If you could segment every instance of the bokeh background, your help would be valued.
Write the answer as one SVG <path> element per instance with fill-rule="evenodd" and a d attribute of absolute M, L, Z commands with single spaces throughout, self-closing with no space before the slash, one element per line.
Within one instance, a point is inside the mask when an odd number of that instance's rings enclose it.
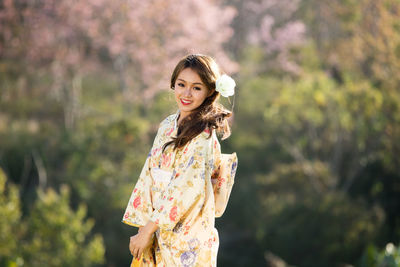
<path fill-rule="evenodd" d="M 232 136 L 221 143 L 224 153 L 238 152 L 239 167 L 229 205 L 223 217 L 216 221 L 221 241 L 218 259 L 218 266 L 400 266 L 400 16 L 400 2 L 396 0 L 165 0 L 80 0 L 0 0 L 0 266 L 128 266 L 131 258 L 128 248 L 129 237 L 135 233 L 135 229 L 121 223 L 123 213 L 160 121 L 177 110 L 167 81 L 176 62 L 187 53 L 203 53 L 213 55 L 225 71 L 237 80 Z M 230 109 L 233 99 L 222 103 Z"/>

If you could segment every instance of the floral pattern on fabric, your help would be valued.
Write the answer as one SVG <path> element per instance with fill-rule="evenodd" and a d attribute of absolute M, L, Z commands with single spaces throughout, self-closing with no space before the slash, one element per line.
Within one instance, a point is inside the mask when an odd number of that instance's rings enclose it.
<path fill-rule="evenodd" d="M 209 138 L 209 130 L 201 133 L 182 148 L 174 150 L 172 145 L 168 146 L 163 153 L 163 145 L 176 135 L 178 114 L 173 114 L 165 119 L 160 125 L 151 150 L 146 160 L 138 180 L 133 190 L 122 220 L 126 224 L 134 226 L 143 226 L 150 220 L 156 223 L 159 227 L 155 234 L 155 241 L 153 247 L 144 253 L 140 266 L 216 266 L 216 257 L 219 244 L 218 233 L 214 227 L 215 217 L 223 213 L 216 210 L 216 199 L 220 199 L 224 201 L 222 205 L 225 209 L 227 200 L 226 194 L 222 197 L 218 197 L 219 192 L 211 181 L 212 173 L 223 168 L 228 170 L 218 173 L 219 187 L 227 188 L 222 185 L 228 183 L 232 186 L 236 166 L 232 172 L 231 164 L 225 167 L 221 165 L 224 161 L 224 154 L 221 154 L 219 142 L 214 132 Z M 230 158 L 231 162 L 237 164 L 236 155 Z M 226 174 L 230 177 L 220 177 Z"/>

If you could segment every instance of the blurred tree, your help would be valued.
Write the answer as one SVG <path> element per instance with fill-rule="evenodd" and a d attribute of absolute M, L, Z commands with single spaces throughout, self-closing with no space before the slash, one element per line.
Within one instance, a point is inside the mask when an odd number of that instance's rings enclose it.
<path fill-rule="evenodd" d="M 6 0 L 0 7 L 0 24 L 3 28 L 0 38 L 0 60 L 10 62 L 15 61 L 24 65 L 24 69 L 32 75 L 10 68 L 15 64 L 3 65 L 5 72 L 14 72 L 14 79 L 21 82 L 24 91 L 31 91 L 33 80 L 46 80 L 40 91 L 44 94 L 50 95 L 61 101 L 64 111 L 64 123 L 67 128 L 72 128 L 81 112 L 82 79 L 88 72 L 103 67 L 99 62 L 110 63 L 117 75 L 120 86 L 126 99 L 150 99 L 159 91 L 167 88 L 169 72 L 180 58 L 187 52 L 200 52 L 212 54 L 220 61 L 228 72 L 237 71 L 237 65 L 222 51 L 222 44 L 230 38 L 232 31 L 229 24 L 235 13 L 233 8 L 220 6 L 214 0 L 200 1 L 186 1 L 179 5 L 172 1 L 163 1 L 155 0 L 144 3 L 140 1 L 92 1 L 78 2 L 46 0 L 26 3 L 24 1 Z M 15 93 L 6 92 L 10 96 Z M 217 16 L 218 20 L 210 19 Z"/>
<path fill-rule="evenodd" d="M 380 251 L 373 245 L 368 246 L 364 254 L 362 259 L 357 266 L 362 267 L 396 267 L 400 265 L 400 250 L 398 246 L 396 246 L 392 243 L 388 243 L 384 249 Z"/>
<path fill-rule="evenodd" d="M 295 53 L 295 48 L 300 46 L 306 41 L 306 27 L 297 14 L 301 1 L 285 0 L 278 1 L 274 0 L 253 0 L 249 1 L 239 0 L 224 2 L 234 5 L 238 11 L 238 15 L 233 19 L 232 26 L 235 30 L 232 39 L 227 45 L 240 59 L 244 56 L 250 45 L 261 48 L 262 56 L 264 60 L 258 64 L 253 65 L 258 67 L 252 71 L 256 75 L 266 72 L 278 72 L 283 70 L 297 75 L 301 70 L 296 61 L 292 59 L 292 54 Z"/>
<path fill-rule="evenodd" d="M 335 191 L 316 194 L 315 189 L 300 164 L 289 164 L 277 165 L 266 177 L 261 175 L 257 177 L 260 206 L 263 211 L 260 215 L 257 236 L 262 242 L 265 249 L 279 255 L 292 264 L 302 266 L 335 266 L 340 264 L 357 262 L 364 249 L 365 245 L 373 241 L 384 219 L 382 210 L 378 207 L 370 209 L 363 200 L 354 201 L 344 193 Z M 328 184 L 332 176 L 322 162 L 310 162 L 318 178 Z"/>
<path fill-rule="evenodd" d="M 23 260 L 20 256 L 19 247 L 18 247 L 21 236 L 21 230 L 24 230 L 22 225 L 20 223 L 21 216 L 20 203 L 18 194 L 18 190 L 14 185 L 10 185 L 6 189 L 6 178 L 5 174 L 1 168 L 0 171 L 0 246 L 0 266 L 12 266 L 12 263 L 18 262 L 19 263 L 23 262 Z"/>
<path fill-rule="evenodd" d="M 357 1 L 318 1 L 308 0 L 304 6 L 304 10 L 310 10 L 309 7 L 316 7 L 320 12 L 308 12 L 306 16 L 311 35 L 316 42 L 318 49 L 318 54 L 323 60 L 326 68 L 340 81 L 344 75 L 354 81 L 367 80 L 382 93 L 382 110 L 386 119 L 385 130 L 385 163 L 395 172 L 396 166 L 400 166 L 397 155 L 399 151 L 398 142 L 393 142 L 399 138 L 399 113 L 400 95 L 397 89 L 400 85 L 400 55 L 399 51 L 400 43 L 400 32 L 399 21 L 400 3 L 395 0 L 385 0 L 373 1 L 369 0 Z"/>
<path fill-rule="evenodd" d="M 67 187 L 62 187 L 60 196 L 53 189 L 46 192 L 38 190 L 39 197 L 34 206 L 29 217 L 21 216 L 20 206 L 17 188 L 11 184 L 6 185 L 6 177 L 4 172 L 0 171 L 0 194 L 1 210 L 0 228 L 1 232 L 0 239 L 0 265 L 5 266 L 91 266 L 95 264 L 102 263 L 104 259 L 104 249 L 102 237 L 99 234 L 89 239 L 90 232 L 93 226 L 93 220 L 85 220 L 86 214 L 86 209 L 82 205 L 75 213 L 69 206 L 69 195 Z"/>
<path fill-rule="evenodd" d="M 350 194 L 356 197 L 364 197 L 373 205 L 378 203 L 384 207 L 387 216 L 385 225 L 386 229 L 382 232 L 380 245 L 398 240 L 400 236 L 400 219 L 398 211 L 400 207 L 399 186 L 399 154 L 400 124 L 399 109 L 400 101 L 399 86 L 400 38 L 399 17 L 400 3 L 395 0 L 372 1 L 368 0 L 358 1 L 316 1 L 310 0 L 305 2 L 304 8 L 310 32 L 317 45 L 318 56 L 322 59 L 324 66 L 338 83 L 351 80 L 353 84 L 368 82 L 370 87 L 380 94 L 380 108 L 369 110 L 380 119 L 364 122 L 371 128 L 377 130 L 377 123 L 382 124 L 377 132 L 375 143 L 377 148 L 375 158 L 370 160 L 357 180 L 350 189 Z M 320 12 L 310 12 L 310 7 L 315 8 Z M 363 109 L 371 108 L 364 105 Z"/>
<path fill-rule="evenodd" d="M 51 189 L 46 192 L 39 191 L 39 197 L 32 210 L 27 223 L 27 230 L 23 240 L 30 240 L 23 247 L 23 252 L 22 256 L 28 266 L 41 266 L 45 265 L 56 266 L 93 266 L 91 265 L 102 263 L 104 259 L 104 253 L 103 238 L 98 233 L 90 240 L 87 238 L 94 224 L 93 220 L 85 220 L 87 210 L 82 204 L 76 212 L 72 211 L 69 205 L 69 195 L 67 187 L 62 187 L 59 195 Z"/>

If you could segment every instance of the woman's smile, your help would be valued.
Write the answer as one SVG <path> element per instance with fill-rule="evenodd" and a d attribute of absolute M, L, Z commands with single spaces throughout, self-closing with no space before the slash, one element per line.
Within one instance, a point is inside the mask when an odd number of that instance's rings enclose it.
<path fill-rule="evenodd" d="M 183 99 L 182 98 L 180 99 L 182 104 L 185 105 L 189 105 L 193 102 L 192 101 Z"/>

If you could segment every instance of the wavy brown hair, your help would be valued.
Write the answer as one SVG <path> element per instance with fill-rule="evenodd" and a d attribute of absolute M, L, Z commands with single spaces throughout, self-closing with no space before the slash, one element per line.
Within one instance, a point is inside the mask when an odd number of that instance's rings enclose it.
<path fill-rule="evenodd" d="M 230 127 L 228 123 L 228 118 L 232 116 L 232 112 L 226 109 L 217 102 L 220 94 L 215 89 L 215 83 L 221 74 L 220 70 L 214 59 L 206 55 L 195 54 L 191 54 L 180 60 L 176 66 L 171 77 L 171 89 L 174 89 L 175 83 L 181 71 L 187 68 L 190 68 L 198 74 L 208 90 L 212 92 L 204 101 L 203 103 L 182 120 L 178 127 L 177 136 L 172 138 L 172 141 L 165 143 L 163 149 L 173 143 L 175 149 L 183 147 L 206 129 L 210 129 L 209 138 L 210 138 L 213 130 L 216 130 L 218 134 L 222 136 L 222 139 L 227 139 L 230 135 Z"/>

